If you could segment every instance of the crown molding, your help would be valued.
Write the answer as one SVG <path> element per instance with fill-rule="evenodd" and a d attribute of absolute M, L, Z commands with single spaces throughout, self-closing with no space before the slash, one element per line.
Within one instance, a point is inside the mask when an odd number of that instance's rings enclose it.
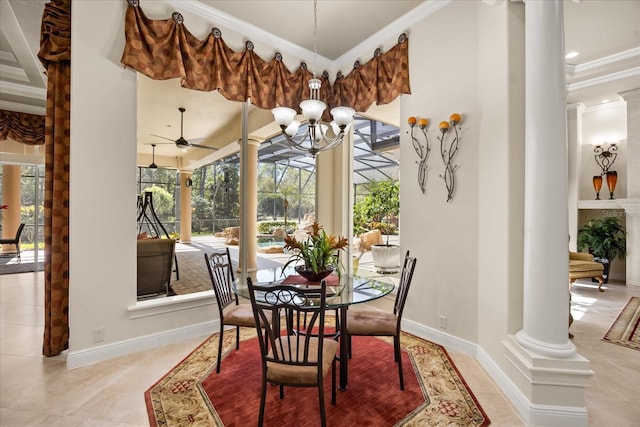
<path fill-rule="evenodd" d="M 424 2 L 386 26 L 359 44 L 336 59 L 333 63 L 333 69 L 337 70 L 349 67 L 357 60 L 364 56 L 368 56 L 372 57 L 375 50 L 382 45 L 392 39 L 399 37 L 402 33 L 406 33 L 408 28 L 446 6 L 454 0 L 433 0 Z"/>
<path fill-rule="evenodd" d="M 318 54 L 316 58 L 316 69 L 326 69 L 330 74 L 335 75 L 337 70 L 351 66 L 354 62 L 362 57 L 372 57 L 375 49 L 406 31 L 412 25 L 420 21 L 444 7 L 454 0 L 432 0 L 424 2 L 412 10 L 408 12 L 338 58 L 334 61 Z M 212 21 L 219 25 L 231 28 L 238 33 L 245 36 L 249 40 L 258 40 L 271 46 L 279 52 L 289 54 L 311 63 L 314 57 L 314 52 L 261 29 L 242 20 L 209 6 L 203 4 L 197 0 L 167 0 L 167 3 L 178 9 L 187 11 Z"/>
<path fill-rule="evenodd" d="M 24 85 L 5 81 L 2 84 L 3 92 L 9 94 L 16 96 L 20 96 L 28 98 L 42 100 L 46 100 L 47 90 L 43 88 L 37 88 L 32 86 L 28 86 Z"/>
<path fill-rule="evenodd" d="M 595 77 L 590 79 L 586 79 L 578 82 L 567 84 L 567 89 L 569 92 L 608 83 L 627 78 L 637 77 L 640 76 L 640 66 L 638 67 L 634 67 L 623 71 L 612 73 L 602 76 Z"/>
<path fill-rule="evenodd" d="M 212 21 L 217 25 L 224 26 L 232 29 L 249 40 L 256 40 L 274 47 L 277 51 L 292 55 L 306 61 L 310 64 L 313 62 L 314 52 L 259 28 L 240 19 L 209 6 L 203 4 L 197 0 L 167 0 L 167 3 L 178 9 L 187 11 Z M 324 56 L 317 54 L 316 61 L 316 69 L 326 69 L 331 73 L 334 69 L 333 62 Z"/>
<path fill-rule="evenodd" d="M 4 100 L 0 100 L 0 109 L 17 112 L 45 116 L 46 114 L 46 108 L 27 104 L 13 102 Z"/>
<path fill-rule="evenodd" d="M 572 66 L 574 73 L 581 73 L 598 69 L 598 68 L 617 63 L 623 61 L 636 58 L 640 58 L 640 47 L 638 47 L 607 56 L 591 61 L 585 63 Z"/>

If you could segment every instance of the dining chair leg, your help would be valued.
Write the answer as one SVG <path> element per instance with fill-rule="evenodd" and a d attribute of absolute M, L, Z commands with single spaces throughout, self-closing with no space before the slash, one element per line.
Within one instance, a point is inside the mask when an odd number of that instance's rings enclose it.
<path fill-rule="evenodd" d="M 321 417 L 321 426 L 324 427 L 326 426 L 325 401 L 324 403 L 324 390 L 322 378 L 320 377 L 318 382 L 319 402 L 320 411 Z"/>
<path fill-rule="evenodd" d="M 348 358 L 351 359 L 352 357 L 352 350 L 351 339 L 351 335 L 349 335 L 346 337 L 346 341 L 348 352 Z"/>
<path fill-rule="evenodd" d="M 260 427 L 263 425 L 266 400 L 266 377 L 263 376 L 262 381 L 261 395 L 260 408 L 259 418 L 258 422 L 258 426 Z"/>
<path fill-rule="evenodd" d="M 221 361 L 221 357 L 223 342 L 224 324 L 221 324 L 220 328 L 219 337 L 218 352 L 216 364 L 216 373 L 220 372 Z"/>
<path fill-rule="evenodd" d="M 403 372 L 402 367 L 402 359 L 400 343 L 400 337 L 398 336 L 394 336 L 394 351 L 396 360 L 398 364 L 399 375 L 400 387 L 401 390 L 404 390 Z"/>
<path fill-rule="evenodd" d="M 336 368 L 336 359 L 335 356 L 332 362 L 332 404 L 336 406 Z"/>
<path fill-rule="evenodd" d="M 283 385 L 279 385 L 279 395 L 280 399 L 283 399 L 284 397 L 284 387 Z"/>
<path fill-rule="evenodd" d="M 236 328 L 236 350 L 239 350 L 240 334 L 240 328 L 238 325 Z"/>

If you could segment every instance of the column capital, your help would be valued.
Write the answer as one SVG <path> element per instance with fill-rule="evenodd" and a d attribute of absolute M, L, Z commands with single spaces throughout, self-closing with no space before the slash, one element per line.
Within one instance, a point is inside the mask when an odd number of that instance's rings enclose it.
<path fill-rule="evenodd" d="M 583 112 L 585 108 L 585 104 L 581 102 L 574 102 L 576 103 L 571 103 L 566 106 L 567 111 L 575 110 L 579 113 Z"/>
<path fill-rule="evenodd" d="M 617 93 L 627 102 L 632 101 L 640 101 L 640 88 L 630 90 Z"/>
<path fill-rule="evenodd" d="M 265 139 L 259 140 L 261 139 L 249 138 L 247 140 L 248 145 L 259 146 L 264 140 Z M 237 143 L 240 145 L 242 144 L 242 139 L 238 139 Z"/>

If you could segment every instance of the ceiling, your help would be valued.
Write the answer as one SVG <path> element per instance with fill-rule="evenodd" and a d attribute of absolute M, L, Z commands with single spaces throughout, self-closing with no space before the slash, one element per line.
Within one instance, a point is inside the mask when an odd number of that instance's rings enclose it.
<path fill-rule="evenodd" d="M 596 105 L 604 99 L 619 100 L 618 92 L 640 87 L 640 0 L 564 0 L 566 53 L 574 50 L 581 53 L 575 58 L 567 61 L 568 102 L 582 102 L 589 106 Z M 156 163 L 168 162 L 167 166 L 179 166 L 180 158 L 184 156 L 214 158 L 220 155 L 208 150 L 189 149 L 185 153 L 155 134 L 174 140 L 180 136 L 180 114 L 177 107 L 184 107 L 184 136 L 187 140 L 206 138 L 200 143 L 221 148 L 233 142 L 219 137 L 222 128 L 240 120 L 240 104 L 226 101 L 218 93 L 205 93 L 181 88 L 177 80 L 155 81 L 139 76 L 138 101 L 138 151 L 150 159 L 152 143 L 156 144 Z M 351 63 L 365 52 L 373 51 L 371 40 L 378 46 L 398 35 L 419 17 L 435 7 L 441 6 L 443 2 L 408 0 L 319 0 L 317 10 L 317 68 L 335 70 Z M 308 62 L 313 63 L 313 1 L 267 0 L 193 0 L 189 1 L 163 0 L 141 3 L 150 19 L 165 18 L 173 9 L 203 16 L 209 22 L 223 22 L 254 40 L 272 40 Z M 35 114 L 45 114 L 46 80 L 37 56 L 41 16 L 46 0 L 0 0 L 0 108 Z M 482 0 L 489 5 L 497 0 Z"/>

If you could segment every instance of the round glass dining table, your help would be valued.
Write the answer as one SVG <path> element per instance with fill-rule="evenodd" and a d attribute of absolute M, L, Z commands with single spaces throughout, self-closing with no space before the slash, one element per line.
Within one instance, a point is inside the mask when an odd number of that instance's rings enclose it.
<path fill-rule="evenodd" d="M 342 274 L 340 278 L 336 276 L 331 276 L 326 279 L 327 285 L 326 309 L 337 309 L 339 313 L 339 337 L 346 337 L 346 322 L 347 310 L 351 305 L 365 303 L 381 298 L 391 293 L 396 288 L 391 277 L 380 276 L 368 277 L 356 275 Z M 254 283 L 261 286 L 278 285 L 284 282 L 294 284 L 298 286 L 315 286 L 299 276 L 292 267 L 284 269 L 278 266 L 277 268 L 261 269 L 248 273 Z M 348 386 L 348 343 L 346 339 L 340 339 L 340 371 L 339 390 L 345 391 Z M 234 292 L 240 297 L 250 299 L 249 290 L 245 280 L 239 277 L 233 282 Z"/>

